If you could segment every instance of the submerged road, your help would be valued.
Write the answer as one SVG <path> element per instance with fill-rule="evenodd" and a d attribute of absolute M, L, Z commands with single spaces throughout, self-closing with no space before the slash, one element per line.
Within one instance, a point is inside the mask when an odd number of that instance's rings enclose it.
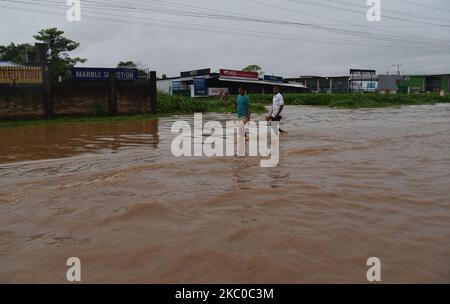
<path fill-rule="evenodd" d="M 258 158 L 174 158 L 170 151 L 172 123 L 177 119 L 192 120 L 194 116 L 176 116 L 157 120 L 102 123 L 82 123 L 0 129 L 0 282 L 65 282 L 68 257 L 79 257 L 82 261 L 82 282 L 199 283 L 303 283 L 366 282 L 367 262 L 368 257 L 379 257 L 382 263 L 382 280 L 387 283 L 404 282 L 450 282 L 450 104 L 414 106 L 400 108 L 353 110 L 293 106 L 286 108 L 282 128 L 290 133 L 280 136 L 280 165 L 275 168 L 260 168 Z M 233 119 L 233 115 L 207 114 L 204 119 L 220 120 Z"/>

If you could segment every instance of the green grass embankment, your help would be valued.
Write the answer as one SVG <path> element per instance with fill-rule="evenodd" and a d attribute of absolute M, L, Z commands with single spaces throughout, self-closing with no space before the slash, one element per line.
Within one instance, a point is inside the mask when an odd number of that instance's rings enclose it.
<path fill-rule="evenodd" d="M 0 121 L 0 128 L 13 127 L 18 127 L 30 125 L 47 125 L 65 123 L 95 123 L 121 121 L 146 120 L 176 114 L 185 114 L 213 112 L 220 113 L 231 113 L 235 112 L 235 107 L 231 103 L 225 104 L 217 97 L 201 98 L 194 98 L 179 96 L 172 96 L 168 94 L 158 93 L 158 115 L 107 116 L 105 106 L 93 105 L 92 114 L 85 117 L 56 117 L 51 119 L 19 120 Z M 443 103 L 450 103 L 450 95 L 442 97 L 437 94 L 419 94 L 411 95 L 389 94 L 284 94 L 285 105 L 322 106 L 353 109 L 366 108 L 375 108 L 410 105 L 421 105 Z M 265 113 L 265 106 L 270 105 L 272 101 L 272 95 L 254 94 L 250 94 L 252 113 Z M 230 96 L 230 100 L 236 99 L 236 96 Z"/>

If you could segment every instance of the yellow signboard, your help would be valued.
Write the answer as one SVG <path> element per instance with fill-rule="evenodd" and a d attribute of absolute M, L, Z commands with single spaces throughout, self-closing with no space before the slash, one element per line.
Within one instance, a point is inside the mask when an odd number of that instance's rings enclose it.
<path fill-rule="evenodd" d="M 42 68 L 38 67 L 0 67 L 0 84 L 43 84 Z"/>

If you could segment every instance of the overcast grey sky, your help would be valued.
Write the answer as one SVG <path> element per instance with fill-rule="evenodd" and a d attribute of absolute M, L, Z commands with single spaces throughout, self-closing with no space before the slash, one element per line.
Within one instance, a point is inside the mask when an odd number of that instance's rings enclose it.
<path fill-rule="evenodd" d="M 230 0 L 223 1 L 213 0 L 146 0 L 82 0 L 82 22 L 67 22 L 66 17 L 66 0 L 0 0 L 0 44 L 34 42 L 32 36 L 42 28 L 57 27 L 65 31 L 66 36 L 81 43 L 80 48 L 72 54 L 89 59 L 83 66 L 112 67 L 122 60 L 132 60 L 157 71 L 159 75 L 176 76 L 180 71 L 209 67 L 216 71 L 221 68 L 240 69 L 249 64 L 260 64 L 267 73 L 292 77 L 302 75 L 347 75 L 350 68 L 374 68 L 379 73 L 396 72 L 395 64 L 402 64 L 401 69 L 405 74 L 434 73 L 450 73 L 450 0 L 381 0 L 381 22 L 368 22 L 366 16 L 367 9 L 366 0 Z"/>

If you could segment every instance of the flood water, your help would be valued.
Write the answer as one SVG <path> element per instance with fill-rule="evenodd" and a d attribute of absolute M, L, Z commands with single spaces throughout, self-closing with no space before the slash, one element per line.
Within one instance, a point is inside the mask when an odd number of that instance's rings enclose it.
<path fill-rule="evenodd" d="M 178 116 L 149 121 L 65 124 L 0 130 L 0 282 L 65 282 L 68 257 L 81 258 L 83 282 L 132 283 L 365 283 L 368 257 L 378 257 L 382 264 L 382 280 L 387 283 L 402 282 L 450 282 L 450 104 L 438 105 L 366 110 L 341 110 L 312 107 L 286 107 L 282 128 L 289 132 L 280 137 L 280 165 L 275 168 L 261 168 L 259 158 L 174 158 L 170 152 L 172 122 L 179 119 L 192 121 L 193 116 Z M 234 119 L 234 115 L 208 114 L 203 119 L 223 120 Z"/>

